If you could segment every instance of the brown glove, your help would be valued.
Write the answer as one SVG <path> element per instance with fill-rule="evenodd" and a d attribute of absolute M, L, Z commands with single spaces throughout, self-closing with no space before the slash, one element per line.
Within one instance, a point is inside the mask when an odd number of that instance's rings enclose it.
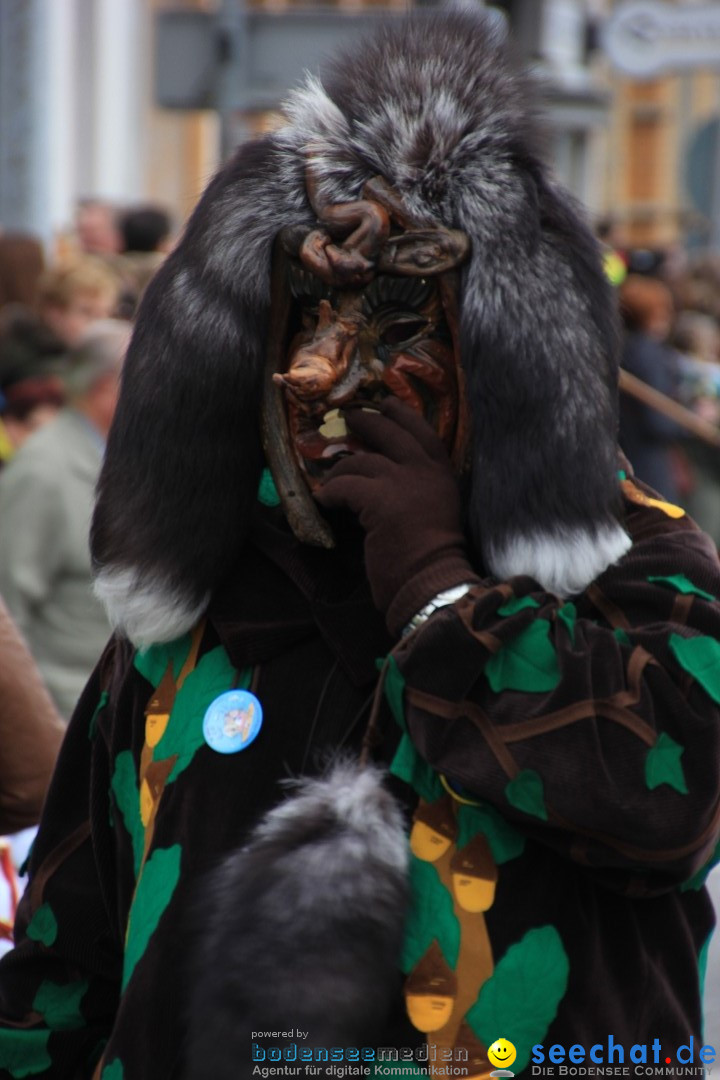
<path fill-rule="evenodd" d="M 325 507 L 346 507 L 356 513 L 365 532 L 366 569 L 375 605 L 385 614 L 391 633 L 398 634 L 416 613 L 442 591 L 477 578 L 468 561 L 462 528 L 459 486 L 444 447 L 438 436 L 421 416 L 393 397 L 382 402 L 379 413 L 353 408 L 343 412 L 348 427 L 367 448 L 343 459 L 332 468 L 316 498 Z"/>

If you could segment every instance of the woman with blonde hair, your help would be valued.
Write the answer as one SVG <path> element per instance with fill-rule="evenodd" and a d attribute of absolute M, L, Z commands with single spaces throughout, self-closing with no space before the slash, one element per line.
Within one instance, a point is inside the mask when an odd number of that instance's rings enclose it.
<path fill-rule="evenodd" d="M 39 311 L 43 320 L 68 348 L 74 348 L 92 323 L 112 316 L 115 312 L 120 293 L 121 283 L 117 275 L 98 257 L 84 256 L 69 264 L 55 267 L 45 273 L 41 279 L 39 289 Z"/>

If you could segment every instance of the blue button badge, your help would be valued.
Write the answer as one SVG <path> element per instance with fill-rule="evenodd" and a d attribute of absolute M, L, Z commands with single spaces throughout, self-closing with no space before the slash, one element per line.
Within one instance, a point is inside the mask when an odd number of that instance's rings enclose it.
<path fill-rule="evenodd" d="M 214 750 L 223 754 L 232 754 L 243 750 L 253 742 L 262 727 L 262 707 L 257 697 L 248 691 L 242 690 L 232 690 L 222 694 L 213 701 L 205 713 L 203 724 L 203 733 L 206 743 Z"/>

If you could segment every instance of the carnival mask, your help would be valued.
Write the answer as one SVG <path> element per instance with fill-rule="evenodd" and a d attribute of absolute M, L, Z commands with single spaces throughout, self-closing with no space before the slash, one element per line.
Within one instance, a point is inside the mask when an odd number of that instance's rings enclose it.
<path fill-rule="evenodd" d="M 320 207 L 314 192 L 312 202 L 323 228 L 311 231 L 287 229 L 280 234 L 275 257 L 273 320 L 268 358 L 264 423 L 265 452 L 289 522 L 300 540 L 332 547 L 332 535 L 310 495 L 322 482 L 324 472 L 342 455 L 361 449 L 348 431 L 341 411 L 348 407 L 374 408 L 386 396 L 395 395 L 424 416 L 441 437 L 458 469 L 464 460 L 467 434 L 456 331 L 456 283 L 453 270 L 468 255 L 469 243 L 464 234 L 444 228 L 414 228 L 397 195 L 378 179 L 366 185 L 363 200 L 348 204 Z"/>

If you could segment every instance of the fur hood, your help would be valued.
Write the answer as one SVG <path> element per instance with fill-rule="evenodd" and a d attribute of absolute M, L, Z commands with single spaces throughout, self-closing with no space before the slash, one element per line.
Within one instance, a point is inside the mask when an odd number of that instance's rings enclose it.
<path fill-rule="evenodd" d="M 265 341 L 269 324 L 272 247 L 281 225 L 315 225 L 304 182 L 309 163 L 324 201 L 357 200 L 366 182 L 379 174 L 390 183 L 419 222 L 438 223 L 467 232 L 473 250 L 460 278 L 460 341 L 472 422 L 469 532 L 484 566 L 499 578 L 528 573 L 549 590 L 568 595 L 579 591 L 625 551 L 630 542 L 620 526 L 616 473 L 616 329 L 614 304 L 594 239 L 570 197 L 557 186 L 542 160 L 534 102 L 538 91 L 512 64 L 492 22 L 476 13 L 412 16 L 389 25 L 292 94 L 284 109 L 285 127 L 242 147 L 208 186 L 177 247 L 146 290 L 126 364 L 121 395 L 101 477 L 91 540 L 99 591 L 115 624 L 139 645 L 172 639 L 193 625 L 242 547 L 262 468 L 260 429 Z"/>

